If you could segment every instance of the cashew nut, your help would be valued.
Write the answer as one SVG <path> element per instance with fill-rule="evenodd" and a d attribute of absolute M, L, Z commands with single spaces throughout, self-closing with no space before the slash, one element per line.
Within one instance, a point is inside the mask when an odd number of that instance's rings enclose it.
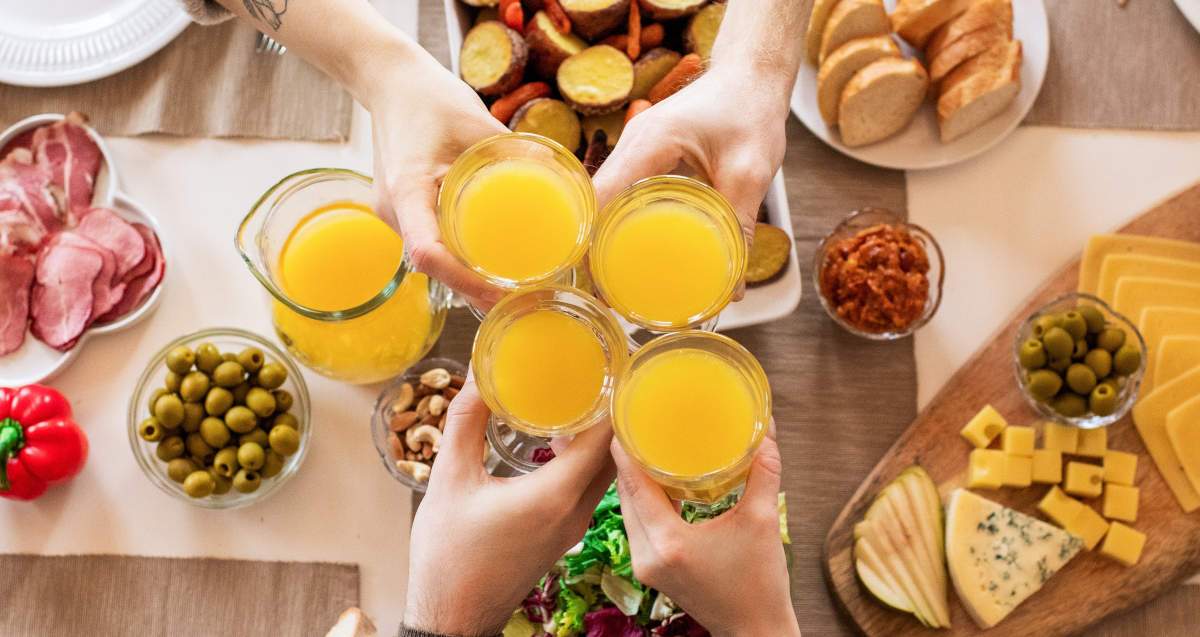
<path fill-rule="evenodd" d="M 397 391 L 397 395 L 391 407 L 392 414 L 399 414 L 408 410 L 412 407 L 414 400 L 414 389 L 412 385 L 408 383 L 403 383 Z"/>
<path fill-rule="evenodd" d="M 430 401 L 428 405 L 429 413 L 434 416 L 440 416 L 445 410 L 449 401 L 441 395 L 436 394 L 430 397 Z"/>
<path fill-rule="evenodd" d="M 409 475 L 418 482 L 427 482 L 431 473 L 431 469 L 427 464 L 418 461 L 398 460 L 396 466 L 398 470 Z"/>
<path fill-rule="evenodd" d="M 442 433 L 437 427 L 430 425 L 421 425 L 421 426 L 409 429 L 405 434 L 406 438 L 405 441 L 408 448 L 416 452 L 420 452 L 422 443 L 429 443 L 435 453 L 439 450 Z"/>
<path fill-rule="evenodd" d="M 430 394 L 420 399 L 415 409 L 418 417 L 423 418 L 430 414 L 429 407 L 430 404 L 434 395 Z"/>
<path fill-rule="evenodd" d="M 451 376 L 448 371 L 442 368 L 435 368 L 427 371 L 420 376 L 420 382 L 428 387 L 437 390 L 443 389 L 450 385 L 451 381 Z"/>

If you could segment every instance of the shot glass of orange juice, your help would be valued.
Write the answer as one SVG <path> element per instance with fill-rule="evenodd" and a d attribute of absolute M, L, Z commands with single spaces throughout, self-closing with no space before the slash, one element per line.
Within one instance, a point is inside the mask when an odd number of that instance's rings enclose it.
<path fill-rule="evenodd" d="M 616 197 L 602 210 L 589 260 L 591 278 L 600 296 L 622 317 L 651 332 L 672 332 L 696 327 L 715 317 L 731 300 L 746 267 L 747 249 L 741 226 L 729 202 L 713 188 L 687 176 L 663 175 L 638 181 Z"/>
<path fill-rule="evenodd" d="M 472 357 L 472 368 L 481 395 L 493 413 L 512 429 L 534 436 L 555 437 L 575 434 L 597 423 L 607 415 L 616 375 L 623 367 L 628 356 L 628 344 L 612 313 L 593 298 L 575 289 L 559 285 L 546 285 L 516 292 L 506 297 L 487 314 L 476 336 Z"/>
<path fill-rule="evenodd" d="M 709 332 L 686 331 L 659 337 L 635 352 L 618 378 L 613 397 L 612 422 L 616 436 L 627 453 L 675 499 L 703 505 L 712 504 L 743 487 L 753 457 L 770 423 L 771 395 L 768 379 L 755 357 L 731 338 Z"/>
<path fill-rule="evenodd" d="M 462 153 L 451 166 L 440 189 L 438 201 L 438 221 L 443 241 L 460 261 L 489 282 L 504 289 L 520 288 L 558 280 L 579 262 L 588 250 L 596 214 L 596 201 L 589 175 L 576 157 L 559 144 L 547 138 L 529 133 L 506 133 L 480 141 Z"/>

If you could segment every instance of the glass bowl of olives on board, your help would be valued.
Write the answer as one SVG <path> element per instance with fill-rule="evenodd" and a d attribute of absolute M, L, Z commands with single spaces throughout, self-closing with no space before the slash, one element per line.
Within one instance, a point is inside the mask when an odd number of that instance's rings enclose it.
<path fill-rule="evenodd" d="M 166 493 L 195 506 L 214 509 L 240 508 L 270 496 L 297 472 L 306 455 L 312 430 L 309 394 L 303 378 L 295 363 L 272 343 L 254 333 L 234 328 L 213 328 L 189 334 L 170 342 L 151 358 L 130 399 L 128 414 L 128 436 L 134 456 L 149 480 Z"/>
<path fill-rule="evenodd" d="M 1045 417 L 1084 429 L 1105 427 L 1123 418 L 1135 402 L 1146 366 L 1147 346 L 1136 326 L 1098 297 L 1082 293 L 1072 293 L 1057 298 L 1034 313 L 1019 327 L 1014 342 L 1014 370 L 1023 395 L 1032 407 Z"/>

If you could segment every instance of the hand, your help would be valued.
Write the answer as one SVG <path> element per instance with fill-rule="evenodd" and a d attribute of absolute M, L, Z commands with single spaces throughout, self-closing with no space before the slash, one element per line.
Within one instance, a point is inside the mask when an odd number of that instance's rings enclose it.
<path fill-rule="evenodd" d="M 450 404 L 445 431 L 426 495 L 415 516 L 411 537 L 409 581 L 404 624 L 411 628 L 443 634 L 466 635 L 496 635 L 521 601 L 562 555 L 583 537 L 595 508 L 614 477 L 608 451 L 612 430 L 603 423 L 580 434 L 555 458 L 533 473 L 514 478 L 498 478 L 488 475 L 483 466 L 488 409 L 480 397 L 472 378 Z"/>
<path fill-rule="evenodd" d="M 801 635 L 789 596 L 789 582 L 778 522 L 777 499 L 780 483 L 781 461 L 775 441 L 769 437 L 764 440 L 755 456 L 743 497 L 734 508 L 712 520 L 693 525 L 683 520 L 663 490 L 627 455 L 616 440 L 610 445 L 619 470 L 618 487 L 626 529 L 629 538 L 635 579 L 663 592 L 716 636 Z"/>

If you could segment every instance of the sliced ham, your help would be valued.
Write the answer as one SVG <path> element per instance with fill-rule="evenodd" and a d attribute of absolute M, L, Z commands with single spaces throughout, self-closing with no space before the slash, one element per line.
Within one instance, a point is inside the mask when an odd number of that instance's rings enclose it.
<path fill-rule="evenodd" d="M 118 279 L 116 275 L 117 266 L 114 254 L 109 250 L 80 234 L 70 231 L 64 231 L 54 236 L 50 242 L 50 246 L 67 244 L 82 249 L 91 250 L 97 253 L 102 261 L 102 268 L 96 277 L 92 287 L 93 297 L 93 318 L 98 317 L 106 313 L 119 303 L 125 291 L 125 284 Z"/>
<path fill-rule="evenodd" d="M 18 252 L 35 250 L 47 235 L 62 229 L 62 223 L 51 187 L 51 176 L 48 170 L 34 163 L 32 154 L 28 150 L 16 149 L 0 162 L 0 254 L 12 254 Z"/>
<path fill-rule="evenodd" d="M 116 260 L 113 278 L 117 281 L 125 281 L 127 273 L 144 262 L 146 254 L 146 243 L 142 236 L 132 225 L 110 209 L 97 207 L 89 210 L 74 231 L 112 252 Z"/>
<path fill-rule="evenodd" d="M 83 126 L 84 118 L 81 114 L 72 112 L 65 119 L 52 125 L 40 127 L 35 133 L 32 142 L 37 163 L 50 171 L 52 184 L 60 198 L 68 226 L 73 226 L 75 221 L 85 215 L 92 205 L 95 182 L 103 158 L 99 147 Z"/>
<path fill-rule="evenodd" d="M 32 259 L 24 256 L 0 255 L 0 357 L 15 351 L 23 344 L 28 326 L 31 287 L 34 279 L 35 267 Z"/>
<path fill-rule="evenodd" d="M 146 244 L 146 260 L 126 276 L 131 277 L 125 285 L 124 295 L 118 304 L 108 312 L 98 318 L 96 322 L 110 322 L 125 316 L 138 307 L 154 292 L 164 276 L 166 263 L 156 235 L 148 226 L 134 222 L 133 227 L 140 233 Z"/>
<path fill-rule="evenodd" d="M 104 261 L 101 252 L 78 241 L 58 239 L 71 234 L 63 232 L 45 246 L 37 261 L 35 283 L 31 296 L 32 334 L 51 347 L 63 351 L 69 350 L 88 326 L 93 316 L 94 295 L 93 286 L 104 268 Z"/>

